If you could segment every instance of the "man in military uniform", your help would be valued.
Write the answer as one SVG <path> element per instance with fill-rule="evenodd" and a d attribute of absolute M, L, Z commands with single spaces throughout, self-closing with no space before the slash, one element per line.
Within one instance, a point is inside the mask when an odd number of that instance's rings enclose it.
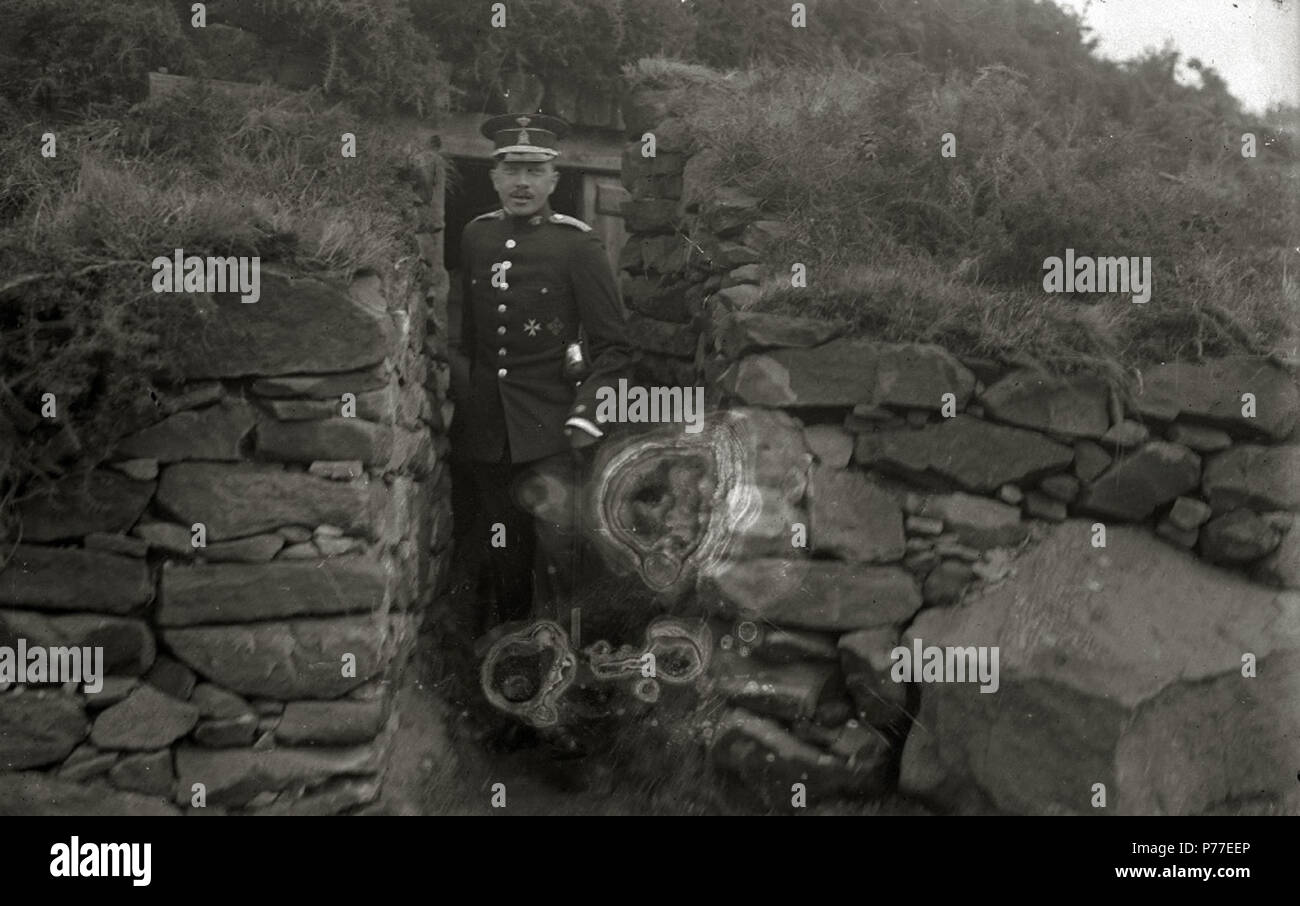
<path fill-rule="evenodd" d="M 596 391 L 626 375 L 635 355 L 626 338 L 625 314 L 602 241 L 585 222 L 551 211 L 548 201 L 558 182 L 556 141 L 568 128 L 561 119 L 538 114 L 508 115 L 488 118 L 481 130 L 495 144 L 492 179 L 502 207 L 472 220 L 461 235 L 462 323 L 460 348 L 463 386 L 457 390 L 455 446 L 459 456 L 472 464 L 476 498 L 487 530 L 475 539 L 481 544 L 498 620 L 545 616 L 567 622 L 579 539 L 577 528 L 579 450 L 598 442 L 607 429 L 596 420 Z M 572 365 L 566 374 L 566 353 L 582 335 L 587 376 L 576 382 Z M 534 560 L 541 569 L 533 582 Z"/>

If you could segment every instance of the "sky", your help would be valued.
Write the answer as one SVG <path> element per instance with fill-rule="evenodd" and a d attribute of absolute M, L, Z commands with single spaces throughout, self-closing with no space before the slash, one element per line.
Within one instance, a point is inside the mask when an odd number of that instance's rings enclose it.
<path fill-rule="evenodd" d="M 1099 42 L 1095 52 L 1110 59 L 1125 59 L 1140 55 L 1146 47 L 1159 49 L 1169 40 L 1184 59 L 1197 58 L 1216 69 L 1248 110 L 1260 112 L 1273 103 L 1282 102 L 1300 105 L 1300 0 L 1097 0 L 1053 0 L 1058 6 L 1078 12 Z M 1194 83 L 1197 77 L 1189 71 L 1186 78 Z"/>

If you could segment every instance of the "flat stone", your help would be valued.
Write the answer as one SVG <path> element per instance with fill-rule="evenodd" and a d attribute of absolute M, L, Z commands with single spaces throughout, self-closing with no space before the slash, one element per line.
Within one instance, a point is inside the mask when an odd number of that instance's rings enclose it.
<path fill-rule="evenodd" d="M 747 224 L 741 235 L 742 242 L 746 245 L 761 250 L 776 242 L 783 240 L 788 234 L 789 228 L 787 224 L 778 220 L 758 220 Z"/>
<path fill-rule="evenodd" d="M 746 284 L 759 284 L 762 279 L 762 273 L 760 265 L 756 263 L 750 263 L 735 268 L 728 272 L 723 281 L 723 288 L 733 285 Z"/>
<path fill-rule="evenodd" d="M 984 559 L 971 565 L 975 575 L 986 582 L 997 582 L 1014 573 L 1009 552 L 1002 548 L 996 548 L 983 552 Z"/>
<path fill-rule="evenodd" d="M 93 533 L 120 533 L 130 528 L 140 516 L 154 492 L 154 483 L 133 480 L 111 470 L 99 469 L 84 475 L 72 475 L 55 482 L 49 492 L 43 491 L 17 505 L 24 542 L 47 542 L 77 538 Z"/>
<path fill-rule="evenodd" d="M 1233 444 L 1230 435 L 1225 431 L 1200 425 L 1175 423 L 1166 430 L 1166 438 L 1171 442 L 1180 444 L 1201 453 L 1209 453 L 1220 452 L 1229 448 Z"/>
<path fill-rule="evenodd" d="M 973 392 L 974 376 L 941 347 L 921 344 L 890 345 L 855 339 L 835 339 L 813 349 L 780 349 L 743 358 L 722 377 L 725 389 L 749 404 L 767 406 L 851 406 L 861 403 L 939 410 L 943 407 L 945 394 L 953 393 L 958 408 L 964 407 Z"/>
<path fill-rule="evenodd" d="M 150 685 L 142 684 L 132 691 L 125 700 L 108 708 L 99 714 L 91 731 L 91 741 L 102 748 L 133 750 L 148 750 L 164 748 L 190 731 L 198 720 L 198 709 L 194 706 L 166 695 Z"/>
<path fill-rule="evenodd" d="M 844 758 L 797 738 L 776 721 L 739 708 L 733 708 L 724 713 L 713 730 L 709 754 L 715 763 L 741 776 L 751 789 L 764 791 L 781 790 L 784 795 L 779 801 L 789 804 L 789 791 L 793 782 L 805 782 L 808 788 L 826 796 L 850 794 L 862 796 L 883 795 L 888 789 L 889 744 L 872 734 L 871 748 L 860 752 L 852 765 Z"/>
<path fill-rule="evenodd" d="M 926 549 L 908 554 L 903 561 L 904 568 L 919 578 L 924 579 L 939 561 L 939 556 L 931 549 Z"/>
<path fill-rule="evenodd" d="M 347 371 L 375 365 L 395 351 L 393 324 L 384 311 L 378 311 L 343 285 L 289 272 L 276 266 L 263 264 L 260 274 L 261 299 L 256 303 L 241 303 L 238 293 L 200 294 L 178 301 L 178 297 L 158 296 L 155 302 L 166 316 L 168 327 L 160 353 L 188 379 Z"/>
<path fill-rule="evenodd" d="M 1075 474 L 1081 481 L 1086 482 L 1092 481 L 1109 467 L 1113 461 L 1111 455 L 1097 443 L 1086 440 L 1081 440 L 1074 443 L 1075 456 L 1073 469 Z"/>
<path fill-rule="evenodd" d="M 1273 585 L 1294 589 L 1300 588 L 1300 518 L 1288 513 L 1288 524 L 1281 529 L 1283 534 L 1277 548 L 1257 565 L 1253 574 L 1257 580 Z"/>
<path fill-rule="evenodd" d="M 259 396 L 273 398 L 304 397 L 314 399 L 341 400 L 342 394 L 349 392 L 356 394 L 383 388 L 390 379 L 382 365 L 344 373 L 273 377 L 257 379 L 252 385 L 252 392 Z"/>
<path fill-rule="evenodd" d="M 377 736 L 384 724 L 386 713 L 384 702 L 379 698 L 371 701 L 288 702 L 275 730 L 276 740 L 289 745 L 352 745 L 366 742 Z"/>
<path fill-rule="evenodd" d="M 1176 527 L 1185 531 L 1195 531 L 1210 518 L 1212 511 L 1210 506 L 1201 500 L 1180 495 L 1175 501 L 1168 515 L 1168 520 Z"/>
<path fill-rule="evenodd" d="M 761 296 L 761 292 L 757 286 L 746 284 L 738 284 L 719 289 L 712 296 L 712 301 L 722 310 L 743 313 L 756 304 Z"/>
<path fill-rule="evenodd" d="M 106 774 L 119 757 L 117 752 L 103 752 L 92 745 L 84 744 L 77 747 L 59 768 L 55 776 L 60 780 L 79 782 Z"/>
<path fill-rule="evenodd" d="M 955 535 L 960 542 L 978 549 L 1018 544 L 1027 536 L 1028 527 L 1022 523 L 1019 510 L 1012 506 L 983 497 L 957 492 L 952 494 L 928 496 L 923 501 L 919 515 L 941 520 L 944 528 Z"/>
<path fill-rule="evenodd" d="M 1065 520 L 1069 514 L 1065 503 L 1036 491 L 1030 491 L 1025 495 L 1024 508 L 1026 514 L 1031 517 L 1058 522 Z"/>
<path fill-rule="evenodd" d="M 201 745 L 211 748 L 237 748 L 251 746 L 259 728 L 259 718 L 252 711 L 233 717 L 200 720 L 192 735 L 195 741 Z"/>
<path fill-rule="evenodd" d="M 922 598 L 925 605 L 931 607 L 945 607 L 958 603 L 965 589 L 974 578 L 974 570 L 970 564 L 959 559 L 944 559 L 929 572 L 922 587 Z M 941 555 L 936 551 L 936 557 Z"/>
<path fill-rule="evenodd" d="M 140 682 L 139 678 L 135 676 L 109 676 L 104 678 L 101 690 L 97 693 L 85 693 L 84 704 L 88 711 L 97 711 L 123 700 L 129 695 Z"/>
<path fill-rule="evenodd" d="M 379 465 L 387 462 L 393 453 L 393 432 L 391 427 L 355 418 L 329 418 L 324 420 L 287 422 L 264 420 L 258 427 L 256 446 L 258 454 L 271 459 L 304 462 L 327 458 L 359 460 L 368 465 Z"/>
<path fill-rule="evenodd" d="M 116 452 L 123 456 L 152 459 L 158 462 L 173 462 L 196 459 L 234 461 L 242 459 L 241 444 L 256 422 L 256 412 L 242 399 L 226 399 L 222 403 L 202 409 L 182 411 L 170 416 L 159 423 L 118 441 Z"/>
<path fill-rule="evenodd" d="M 364 552 L 366 548 L 364 541 L 354 538 L 331 538 L 323 537 L 314 539 L 315 546 L 323 556 L 332 558 L 354 553 Z"/>
<path fill-rule="evenodd" d="M 139 560 L 98 551 L 18 545 L 0 573 L 0 605 L 49 610 L 69 610 L 123 613 L 149 601 L 154 593 L 147 565 Z"/>
<path fill-rule="evenodd" d="M 244 749 L 209 749 L 183 745 L 176 750 L 176 764 L 179 781 L 177 789 L 187 802 L 192 783 L 202 782 L 206 787 L 209 804 L 246 805 L 260 792 L 279 792 L 296 787 L 315 786 L 336 776 L 372 774 L 381 767 L 380 749 L 373 745 L 339 748 L 280 748 L 264 751 Z"/>
<path fill-rule="evenodd" d="M 158 490 L 158 502 L 185 523 L 203 522 L 207 528 L 207 540 L 211 542 L 258 534 L 285 525 L 314 525 L 326 521 L 369 535 L 382 490 L 362 483 L 343 483 L 287 471 L 274 465 L 183 463 L 165 468 Z"/>
<path fill-rule="evenodd" d="M 1117 461 L 1102 476 L 1084 487 L 1076 502 L 1079 509 L 1109 517 L 1137 521 L 1147 518 L 1158 507 L 1197 487 L 1201 480 L 1201 461 L 1199 456 L 1186 448 L 1163 441 L 1153 441 Z"/>
<path fill-rule="evenodd" d="M 349 481 L 361 477 L 365 472 L 364 464 L 359 460 L 349 460 L 331 461 L 319 460 L 311 463 L 308 470 L 309 474 L 335 481 Z"/>
<path fill-rule="evenodd" d="M 317 560 L 321 558 L 321 552 L 314 542 L 309 541 L 302 543 L 288 545 L 282 549 L 277 559 L 282 560 Z"/>
<path fill-rule="evenodd" d="M 922 516 L 908 516 L 905 521 L 905 530 L 910 534 L 915 534 L 931 536 L 936 536 L 942 534 L 944 530 L 944 523 L 942 519 Z"/>
<path fill-rule="evenodd" d="M 763 626 L 758 628 L 758 637 L 748 644 L 754 656 L 773 663 L 789 663 L 795 661 L 838 660 L 835 635 L 776 627 Z"/>
<path fill-rule="evenodd" d="M 1238 509 L 1212 519 L 1201 529 L 1199 537 L 1199 553 L 1208 561 L 1218 563 L 1243 563 L 1261 558 L 1278 546 L 1281 534 L 1257 514 L 1250 510 Z"/>
<path fill-rule="evenodd" d="M 169 522 L 147 521 L 137 524 L 132 530 L 132 534 L 146 541 L 152 549 L 173 555 L 188 558 L 193 556 L 197 551 L 192 545 L 193 536 L 189 527 Z"/>
<path fill-rule="evenodd" d="M 163 629 L 162 637 L 174 655 L 208 679 L 241 694 L 285 699 L 332 698 L 343 694 L 383 671 L 386 661 L 383 655 L 384 627 L 373 618 L 353 617 L 223 626 L 203 626 Z M 356 677 L 343 676 L 344 655 L 355 655 Z"/>
<path fill-rule="evenodd" d="M 285 538 L 277 533 L 265 533 L 234 540 L 210 544 L 196 553 L 205 560 L 211 562 L 229 562 L 262 563 L 270 561 L 285 544 Z"/>
<path fill-rule="evenodd" d="M 1177 526 L 1167 519 L 1162 519 L 1156 527 L 1156 535 L 1189 550 L 1195 546 L 1198 538 L 1198 529 L 1184 529 Z"/>
<path fill-rule="evenodd" d="M 853 435 L 838 425 L 815 425 L 804 428 L 804 438 L 808 448 L 817 458 L 820 463 L 831 468 L 842 469 L 847 467 L 852 457 L 854 442 Z"/>
<path fill-rule="evenodd" d="M 902 511 L 891 495 L 868 480 L 858 470 L 841 470 L 815 463 L 810 470 L 809 499 L 809 536 L 813 552 L 852 561 L 882 563 L 900 560 L 905 553 Z"/>
<path fill-rule="evenodd" d="M 631 233 L 671 233 L 676 227 L 680 219 L 682 207 L 680 201 L 659 199 L 640 199 L 634 198 L 623 201 L 622 210 L 626 229 Z"/>
<path fill-rule="evenodd" d="M 110 816 L 171 816 L 181 814 L 176 808 L 158 798 L 134 793 L 116 791 L 106 786 L 89 785 L 56 778 L 37 772 L 0 774 L 0 816 L 50 816 L 71 817 Z"/>
<path fill-rule="evenodd" d="M 150 458 L 137 458 L 111 463 L 110 467 L 135 480 L 144 481 L 151 481 L 157 478 L 159 470 L 159 460 Z"/>
<path fill-rule="evenodd" d="M 1046 477 L 1039 484 L 1039 489 L 1048 496 L 1061 502 L 1068 503 L 1075 499 L 1080 489 L 1080 481 L 1072 475 L 1064 474 L 1059 474 Z"/>
<path fill-rule="evenodd" d="M 687 359 L 693 358 L 697 347 L 700 331 L 693 326 L 670 323 L 630 313 L 627 320 L 627 335 L 636 337 L 638 348 L 655 354 Z M 730 292 L 741 288 L 734 286 Z"/>
<path fill-rule="evenodd" d="M 160 413 L 166 416 L 185 410 L 206 406 L 221 399 L 224 393 L 222 384 L 216 381 L 184 385 L 183 389 L 179 388 L 173 391 L 168 391 L 159 395 L 158 408 Z"/>
<path fill-rule="evenodd" d="M 172 755 L 170 750 L 164 749 L 157 751 L 124 756 L 109 770 L 109 782 L 117 789 L 170 798 L 174 788 L 175 778 L 172 766 Z"/>
<path fill-rule="evenodd" d="M 889 653 L 897 646 L 899 631 L 894 627 L 855 631 L 841 636 L 838 643 L 841 667 L 848 690 L 855 704 L 859 718 L 872 727 L 884 729 L 900 725 L 908 720 L 906 705 L 907 692 L 905 684 L 892 681 L 891 672 L 894 662 Z"/>
<path fill-rule="evenodd" d="M 833 561 L 758 559 L 732 564 L 707 580 L 720 599 L 719 604 L 725 614 L 765 620 L 778 624 L 814 630 L 847 631 L 904 622 L 921 607 L 920 592 L 910 574 L 898 567 L 866 565 Z"/>
<path fill-rule="evenodd" d="M 126 535 L 105 533 L 92 533 L 83 539 L 84 547 L 89 550 L 99 550 L 137 558 L 143 558 L 147 555 L 148 543 L 142 539 L 134 538 Z"/>
<path fill-rule="evenodd" d="M 1005 484 L 998 489 L 998 496 L 1001 501 L 1009 505 L 1018 506 L 1022 501 L 1024 496 L 1022 490 L 1014 484 Z"/>
<path fill-rule="evenodd" d="M 233 718 L 252 712 L 251 705 L 241 697 L 225 689 L 210 683 L 199 683 L 195 688 L 190 701 L 197 707 L 202 718 L 212 719 Z"/>
<path fill-rule="evenodd" d="M 1106 446 L 1115 447 L 1124 450 L 1130 449 L 1140 446 L 1149 439 L 1150 431 L 1145 425 L 1126 419 L 1112 426 L 1101 436 L 1101 443 Z"/>
<path fill-rule="evenodd" d="M 163 692 L 179 700 L 189 700 L 196 685 L 196 676 L 187 667 L 167 655 L 159 655 L 145 677 L 146 682 Z"/>
<path fill-rule="evenodd" d="M 1003 377 L 986 390 L 979 399 L 988 417 L 1001 422 L 1063 436 L 1097 438 L 1106 432 L 1110 424 L 1108 412 L 1108 385 L 1101 378 L 1089 375 L 1059 377 L 1029 369 L 1020 369 Z"/>
<path fill-rule="evenodd" d="M 1284 509 L 1292 511 L 1300 510 L 1300 446 L 1267 447 L 1252 445 L 1242 445 L 1209 458 L 1202 483 L 1202 490 L 1216 513 L 1244 507 L 1261 511 Z"/>
<path fill-rule="evenodd" d="M 1266 436 L 1274 440 L 1283 440 L 1291 434 L 1300 410 L 1300 391 L 1287 371 L 1264 357 L 1234 356 L 1198 364 L 1174 362 L 1158 366 L 1145 373 L 1136 401 L 1139 413 L 1155 417 L 1174 412 L 1180 420 L 1215 427 L 1246 436 Z M 1242 416 L 1244 393 L 1255 394 L 1256 417 Z"/>
<path fill-rule="evenodd" d="M 966 416 L 960 415 L 920 430 L 891 431 L 859 436 L 855 450 L 855 462 L 910 478 L 948 481 L 967 491 L 992 493 L 1005 483 L 1032 480 L 1065 467 L 1072 461 L 1073 450 L 1033 432 L 994 424 Z"/>
<path fill-rule="evenodd" d="M 279 560 L 265 564 L 182 565 L 169 563 L 164 566 L 160 588 L 161 606 L 156 617 L 161 626 L 177 626 L 214 623 L 235 623 L 300 616 L 374 612 L 381 611 L 388 577 L 380 563 L 365 557 L 347 557 L 314 562 L 285 562 Z"/>
<path fill-rule="evenodd" d="M 825 661 L 792 663 L 776 665 L 724 651 L 715 653 L 710 666 L 710 678 L 717 693 L 734 704 L 787 721 L 812 719 L 819 705 L 834 696 L 842 687 L 837 664 Z"/>
<path fill-rule="evenodd" d="M 28 645 L 50 647 L 103 648 L 102 677 L 107 674 L 141 675 L 153 664 L 156 652 L 153 633 L 143 620 L 84 613 L 56 616 L 32 611 L 0 610 L 0 624 L 7 624 L 14 636 L 27 639 Z"/>
<path fill-rule="evenodd" d="M 78 701 L 57 691 L 28 689 L 18 693 L 0 694 L 0 771 L 16 771 L 61 762 L 83 741 L 90 726 Z M 4 802 L 0 799 L 0 814 L 4 809 Z"/>
<path fill-rule="evenodd" d="M 277 529 L 277 533 L 289 543 L 296 544 L 311 541 L 313 537 L 313 530 L 304 526 L 283 526 Z"/>
<path fill-rule="evenodd" d="M 732 310 L 720 307 L 712 319 L 712 336 L 718 351 L 727 359 L 735 359 L 755 351 L 782 347 L 808 348 L 821 345 L 833 339 L 841 329 L 825 320 L 777 314 L 749 312 L 742 309 Z"/>
<path fill-rule="evenodd" d="M 702 202 L 700 210 L 705 227 L 709 230 L 720 235 L 741 227 L 760 218 L 761 199 L 753 195 L 729 186 L 723 186 Z"/>
<path fill-rule="evenodd" d="M 925 646 L 998 646 L 1000 683 L 996 693 L 980 693 L 980 683 L 926 683 L 921 688 L 921 708 L 903 751 L 899 792 L 957 810 L 973 808 L 971 793 L 979 793 L 995 810 L 1017 814 L 1092 814 L 1092 783 L 1106 784 L 1108 814 L 1195 814 L 1241 798 L 1295 806 L 1295 776 L 1276 766 L 1300 763 L 1300 687 L 1293 682 L 1300 664 L 1300 599 L 1256 586 L 1162 542 L 1144 528 L 1110 525 L 1105 558 L 1088 551 L 1089 522 L 1074 519 L 1056 528 L 1018 561 L 1018 573 L 961 608 L 925 609 L 902 635 L 901 646 L 920 639 Z M 1244 651 L 1258 657 L 1258 676 L 1244 681 L 1241 674 Z"/>

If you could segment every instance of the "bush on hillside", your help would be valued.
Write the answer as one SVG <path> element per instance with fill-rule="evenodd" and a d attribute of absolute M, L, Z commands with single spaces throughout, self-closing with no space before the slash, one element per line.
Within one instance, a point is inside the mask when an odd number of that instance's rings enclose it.
<path fill-rule="evenodd" d="M 1300 225 L 1293 198 L 1294 164 L 1272 149 L 1256 160 L 1216 153 L 1219 130 L 1238 128 L 1226 122 L 1197 134 L 1177 173 L 1167 173 L 1162 135 L 1108 118 L 1099 108 L 1048 104 L 1024 75 L 1003 66 L 941 76 L 904 57 L 860 66 L 841 58 L 816 67 L 761 66 L 711 85 L 697 74 L 682 77 L 675 104 L 708 149 L 695 189 L 704 198 L 727 184 L 762 198 L 765 209 L 793 226 L 788 255 L 809 266 L 810 286 L 805 292 L 772 287 L 765 307 L 837 316 L 881 337 L 951 342 L 961 351 L 1005 354 L 1030 348 L 1059 365 L 1110 361 L 1134 366 L 1180 357 L 1270 350 L 1295 343 L 1297 283 L 1283 284 L 1279 254 Z M 1083 254 L 1152 257 L 1154 290 L 1148 305 L 1099 301 L 1096 296 L 1049 296 L 1042 291 L 1043 260 L 1068 248 Z M 661 62 L 632 71 L 633 80 L 669 81 L 674 68 Z M 956 136 L 956 157 L 940 156 L 943 133 Z"/>
<path fill-rule="evenodd" d="M 396 126 L 370 125 L 364 160 L 340 157 L 337 137 L 357 121 L 354 114 L 313 94 L 282 96 L 268 91 L 249 99 L 227 98 L 196 83 L 190 91 L 141 104 L 122 114 L 83 121 L 60 129 L 58 158 L 46 159 L 35 153 L 43 126 L 30 123 L 0 138 L 0 171 L 10 175 L 0 187 L 0 346 L 0 435 L 8 433 L 0 459 L 0 501 L 77 460 L 94 462 L 107 455 L 113 439 L 133 426 L 131 413 L 148 406 L 150 388 L 173 377 L 157 350 L 164 331 L 152 291 L 150 261 L 178 247 L 197 255 L 255 255 L 304 269 L 349 275 L 359 269 L 391 274 L 394 260 L 412 254 L 409 191 L 399 177 L 413 150 L 410 137 Z M 46 392 L 56 393 L 61 415 L 54 423 L 38 420 L 28 431 L 21 412 L 36 413 Z"/>

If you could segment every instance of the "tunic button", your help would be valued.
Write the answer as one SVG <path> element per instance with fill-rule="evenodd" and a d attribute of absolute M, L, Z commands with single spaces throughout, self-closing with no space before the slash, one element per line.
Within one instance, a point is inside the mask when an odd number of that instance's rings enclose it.
<path fill-rule="evenodd" d="M 507 239 L 505 243 L 505 247 L 509 249 L 513 249 L 516 245 L 515 240 L 511 239 Z"/>
<path fill-rule="evenodd" d="M 508 353 L 507 352 L 506 348 L 499 348 L 498 353 L 499 356 L 504 356 Z"/>
<path fill-rule="evenodd" d="M 542 287 L 540 291 L 542 294 L 546 294 L 548 292 L 548 288 L 546 287 Z"/>
<path fill-rule="evenodd" d="M 497 328 L 498 335 L 504 335 L 506 332 L 506 328 L 503 324 Z"/>
<path fill-rule="evenodd" d="M 497 308 L 498 312 L 502 313 L 506 312 L 507 308 L 506 304 L 499 304 Z"/>
<path fill-rule="evenodd" d="M 508 374 L 507 369 L 501 367 L 497 373 L 499 378 L 503 378 Z"/>

